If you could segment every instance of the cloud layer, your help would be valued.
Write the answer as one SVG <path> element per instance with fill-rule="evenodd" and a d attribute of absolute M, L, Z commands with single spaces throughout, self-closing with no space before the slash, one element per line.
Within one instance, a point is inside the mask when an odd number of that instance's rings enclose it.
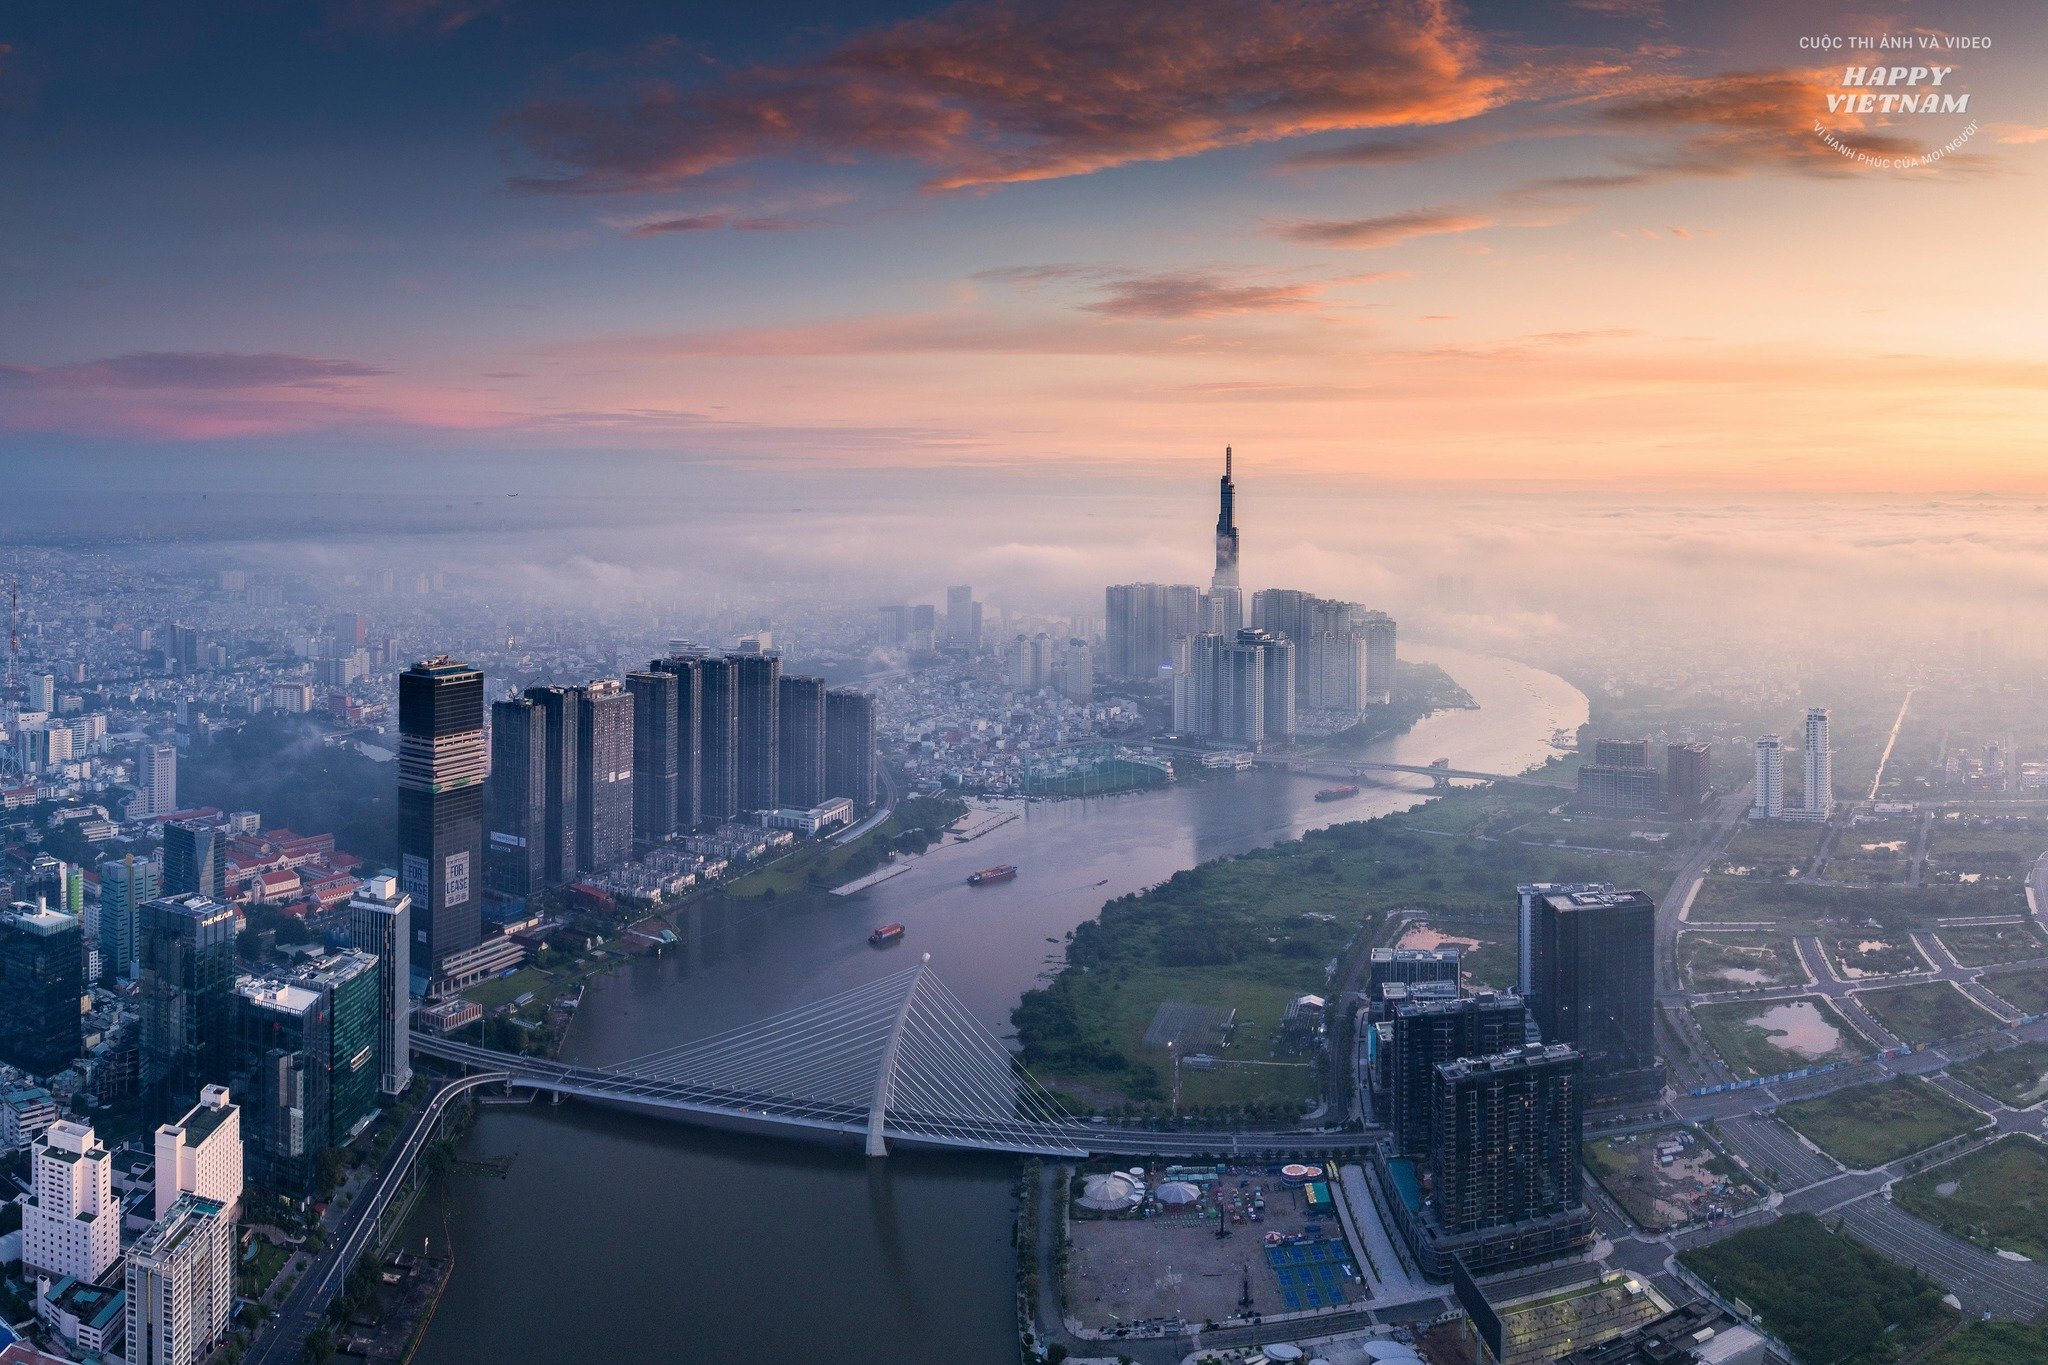
<path fill-rule="evenodd" d="M 736 72 L 710 87 L 645 89 L 625 99 L 560 99 L 531 105 L 510 118 L 510 127 L 548 168 L 527 184 L 585 192 L 671 189 L 720 170 L 770 156 L 839 161 L 873 155 L 906 159 L 929 167 L 928 188 L 944 191 L 1056 178 L 1316 133 L 1442 124 L 1478 115 L 1505 97 L 1503 81 L 1483 69 L 1475 40 L 1437 0 L 1141 0 L 1110 7 L 1089 0 L 975 0 L 857 37 L 809 63 Z"/>

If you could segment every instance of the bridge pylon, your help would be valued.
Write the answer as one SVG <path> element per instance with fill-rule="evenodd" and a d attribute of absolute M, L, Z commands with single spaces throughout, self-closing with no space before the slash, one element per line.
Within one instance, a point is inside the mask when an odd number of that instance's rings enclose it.
<path fill-rule="evenodd" d="M 905 1028 L 910 1018 L 914 999 L 929 970 L 931 956 L 926 952 L 912 976 L 896 1014 L 878 1064 L 869 1108 L 865 1146 L 865 1154 L 872 1159 L 887 1156 L 885 1129 L 887 1113 L 894 1096 L 896 1076 Z"/>

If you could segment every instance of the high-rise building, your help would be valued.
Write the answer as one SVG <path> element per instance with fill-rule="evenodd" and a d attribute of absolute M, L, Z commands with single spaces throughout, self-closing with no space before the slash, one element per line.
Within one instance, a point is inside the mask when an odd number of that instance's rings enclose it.
<path fill-rule="evenodd" d="M 1071 638 L 1063 645 L 1058 658 L 1055 681 L 1059 691 L 1069 701 L 1086 706 L 1094 699 L 1094 655 L 1086 640 Z"/>
<path fill-rule="evenodd" d="M 362 950 L 338 951 L 293 971 L 292 982 L 320 991 L 326 998 L 328 1028 L 325 1052 L 319 1063 L 326 1068 L 330 1145 L 343 1146 L 367 1125 L 377 1111 L 380 1091 L 379 1048 L 383 1036 L 384 1004 L 378 958 Z"/>
<path fill-rule="evenodd" d="M 675 829 L 680 832 L 694 829 L 702 822 L 704 721 L 703 716 L 704 681 L 702 660 L 694 657 L 679 655 L 653 661 L 649 668 L 673 676 L 676 683 L 673 741 L 674 794 L 673 799 Z"/>
<path fill-rule="evenodd" d="M 1202 591 L 1195 586 L 1136 583 L 1109 586 L 1105 592 L 1106 673 L 1113 678 L 1140 681 L 1157 681 L 1165 669 L 1175 666 L 1175 642 L 1202 634 Z"/>
<path fill-rule="evenodd" d="M 735 726 L 735 797 L 739 814 L 779 807 L 779 698 L 780 658 L 774 655 L 752 656 L 732 655 Z"/>
<path fill-rule="evenodd" d="M 142 904 L 138 917 L 137 948 L 139 966 L 138 1009 L 140 1017 L 139 1081 L 149 1117 L 158 1122 L 178 1112 L 203 1086 L 228 1080 L 230 1072 L 231 999 L 234 985 L 235 917 L 233 909 L 201 895 L 165 896 Z"/>
<path fill-rule="evenodd" d="M 486 886 L 494 895 L 521 900 L 547 885 L 547 812 L 548 774 L 547 712 L 527 696 L 493 702 L 491 709 L 491 769 L 488 788 L 489 835 L 485 851 Z"/>
<path fill-rule="evenodd" d="M 1784 772 L 1782 743 L 1777 735 L 1764 735 L 1755 740 L 1755 785 L 1750 820 L 1780 820 L 1785 814 L 1783 778 Z"/>
<path fill-rule="evenodd" d="M 1400 1151 L 1409 1155 L 1427 1153 L 1434 1147 L 1433 1093 L 1438 1065 L 1458 1059 L 1490 1055 L 1523 1044 L 1525 1009 L 1520 995 L 1487 991 L 1448 999 L 1420 999 L 1403 1002 L 1392 1008 L 1393 1054 L 1389 1068 L 1391 1111 L 1386 1117 Z"/>
<path fill-rule="evenodd" d="M 131 1250 L 126 1269 L 126 1357 L 131 1365 L 197 1365 L 208 1357 L 227 1331 L 234 1289 L 234 1227 L 227 1210 L 219 1202 L 187 1194 L 153 1224 Z"/>
<path fill-rule="evenodd" d="M 128 980 L 134 973 L 137 955 L 137 920 L 140 905 L 162 894 L 162 863 L 150 858 L 137 858 L 133 853 L 99 864 L 100 900 L 100 943 L 102 974 L 109 980 Z"/>
<path fill-rule="evenodd" d="M 729 820 L 740 814 L 739 793 L 738 667 L 735 660 L 724 658 L 705 658 L 699 662 L 703 684 L 701 712 L 701 824 L 715 825 Z"/>
<path fill-rule="evenodd" d="M 1526 1001 L 1533 1001 L 1536 972 L 1536 922 L 1537 902 L 1541 897 L 1552 894 L 1589 893 L 1610 893 L 1615 889 L 1611 883 L 1529 883 L 1517 887 L 1518 970 L 1517 991 Z"/>
<path fill-rule="evenodd" d="M 412 1080 L 409 1055 L 411 904 L 392 871 L 386 870 L 365 879 L 350 902 L 349 912 L 352 946 L 378 958 L 378 1019 L 375 1058 L 379 1090 L 388 1097 L 404 1094 Z"/>
<path fill-rule="evenodd" d="M 1532 899 L 1528 953 L 1532 996 L 1529 1003 L 1544 1042 L 1567 1045 L 1584 1055 L 1585 1084 L 1593 1098 L 1650 1098 L 1662 1090 L 1664 1072 L 1654 1042 L 1656 905 L 1640 890 L 1607 890 L 1541 892 Z"/>
<path fill-rule="evenodd" d="M 1437 1066 L 1433 1091 L 1432 1203 L 1428 1216 L 1430 1251 L 1442 1259 L 1455 1255 L 1471 1274 L 1480 1275 L 1581 1250 L 1592 1239 L 1591 1221 L 1583 1202 L 1581 1155 L 1583 1120 L 1579 1054 L 1569 1047 L 1528 1045 L 1496 1055 L 1445 1062 Z"/>
<path fill-rule="evenodd" d="M 1255 628 L 1248 628 L 1231 637 L 1207 632 L 1192 641 L 1187 733 L 1254 748 L 1291 738 L 1294 728 L 1294 645 L 1283 637 Z"/>
<path fill-rule="evenodd" d="M 1385 612 L 1371 611 L 1364 614 L 1361 624 L 1367 647 L 1367 679 L 1365 687 L 1366 700 L 1369 704 L 1382 705 L 1390 703 L 1397 670 L 1397 622 Z"/>
<path fill-rule="evenodd" d="M 827 751 L 827 689 L 823 678 L 789 675 L 778 679 L 778 796 L 781 805 L 807 810 L 820 804 L 829 794 L 826 789 Z"/>
<path fill-rule="evenodd" d="M 1052 644 L 1050 636 L 1043 631 L 1032 635 L 1018 635 L 1004 645 L 1002 653 L 1006 684 L 1017 692 L 1036 692 L 1049 685 L 1052 677 Z"/>
<path fill-rule="evenodd" d="M 624 684 L 633 706 L 633 825 L 635 840 L 644 845 L 659 843 L 677 832 L 677 757 L 678 679 L 675 674 L 661 671 L 629 672 Z"/>
<path fill-rule="evenodd" d="M 484 693 L 482 671 L 442 656 L 419 662 L 399 676 L 399 839 L 402 884 L 413 903 L 415 944 L 420 964 L 429 975 L 437 975 L 445 959 L 475 947 L 481 939 L 483 800 L 487 761 L 483 739 Z"/>
<path fill-rule="evenodd" d="M 830 689 L 826 692 L 825 797 L 845 796 L 853 800 L 857 807 L 866 808 L 874 803 L 876 776 L 875 705 L 873 696 L 844 689 Z"/>
<path fill-rule="evenodd" d="M 222 1204 L 231 1223 L 239 1214 L 244 1182 L 240 1110 L 224 1086 L 204 1086 L 197 1104 L 176 1122 L 158 1126 L 154 1140 L 154 1218 L 163 1219 L 182 1195 L 193 1195 Z"/>
<path fill-rule="evenodd" d="M 214 899 L 221 899 L 226 893 L 225 879 L 226 833 L 214 827 L 197 821 L 168 823 L 164 828 L 162 885 L 166 896 L 198 895 Z"/>
<path fill-rule="evenodd" d="M 634 819 L 634 702 L 617 679 L 595 681 L 580 690 L 577 713 L 578 834 L 579 872 L 610 872 L 631 859 L 633 847 Z"/>
<path fill-rule="evenodd" d="M 1708 800 L 1712 784 L 1711 748 L 1706 743 L 1686 742 L 1667 745 L 1666 793 L 1668 808 L 1674 815 L 1689 815 L 1699 812 Z"/>
<path fill-rule="evenodd" d="M 246 1112 L 244 1136 L 248 1185 L 260 1208 L 298 1208 L 319 1194 L 319 1156 L 330 1147 L 332 1116 L 329 1101 L 329 998 L 315 985 L 280 979 L 243 978 L 234 990 L 234 1027 L 237 1064 L 234 1087 Z"/>
<path fill-rule="evenodd" d="M 580 766 L 579 719 L 581 689 L 570 687 L 551 686 L 530 688 L 525 695 L 541 710 L 543 721 L 543 771 L 540 838 L 543 884 L 559 886 L 574 878 L 580 862 Z"/>
<path fill-rule="evenodd" d="M 127 809 L 130 819 L 144 819 L 162 816 L 178 809 L 177 762 L 177 747 L 170 743 L 147 743 L 140 748 L 137 763 L 137 796 Z"/>
<path fill-rule="evenodd" d="M 52 1075 L 72 1065 L 83 1050 L 81 999 L 86 989 L 86 951 L 78 917 L 19 902 L 0 914 L 0 1061 L 37 1076 Z"/>
<path fill-rule="evenodd" d="M 1830 711 L 1823 707 L 1812 707 L 1807 710 L 1804 725 L 1804 779 L 1803 812 L 1808 820 L 1825 822 L 1831 814 L 1833 802 L 1832 787 L 1832 755 L 1830 739 Z"/>
<path fill-rule="evenodd" d="M 99 1143 L 91 1125 L 62 1119 L 50 1125 L 31 1147 L 30 1188 L 23 1210 L 21 1256 L 25 1275 L 97 1281 L 120 1256 L 121 1207 L 112 1190 L 112 1157 Z"/>
<path fill-rule="evenodd" d="M 949 645 L 955 648 L 978 649 L 981 643 L 983 606 L 973 599 L 971 586 L 960 585 L 947 588 L 946 634 Z"/>
<path fill-rule="evenodd" d="M 1219 508 L 1215 536 L 1215 566 L 1211 588 L 1214 593 L 1235 595 L 1240 589 L 1240 536 L 1234 520 L 1235 491 L 1233 477 L 1231 448 L 1226 446 L 1226 461 L 1219 487 Z M 1243 624 L 1240 600 L 1232 612 L 1227 628 L 1234 630 Z"/>
<path fill-rule="evenodd" d="M 1621 740 L 1602 738 L 1596 739 L 1593 761 L 1600 764 L 1620 766 L 1644 767 L 1650 765 L 1650 742 L 1646 739 Z"/>
<path fill-rule="evenodd" d="M 1630 813 L 1661 811 L 1665 805 L 1662 779 L 1656 768 L 1646 763 L 1639 765 L 1595 761 L 1581 766 L 1577 775 L 1575 804 L 1590 810 Z M 1617 747 L 1625 751 L 1633 751 L 1635 744 L 1615 746 L 1613 741 L 1599 741 L 1602 747 Z M 1647 742 L 1642 742 L 1641 748 L 1647 751 Z"/>
<path fill-rule="evenodd" d="M 1410 985 L 1429 983 L 1459 983 L 1461 967 L 1461 951 L 1456 945 L 1439 948 L 1375 948 L 1370 951 L 1366 994 L 1368 1002 L 1378 1002 L 1382 996 L 1382 986 L 1392 982 Z"/>

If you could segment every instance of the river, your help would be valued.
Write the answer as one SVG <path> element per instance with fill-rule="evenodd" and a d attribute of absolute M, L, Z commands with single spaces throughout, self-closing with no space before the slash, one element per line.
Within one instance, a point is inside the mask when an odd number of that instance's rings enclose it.
<path fill-rule="evenodd" d="M 421 1206 L 406 1236 L 456 1251 L 456 1270 L 418 1356 L 422 1365 L 598 1355 L 625 1361 L 829 1361 L 847 1365 L 931 1365 L 1014 1361 L 1011 1161 L 902 1153 L 874 1166 L 855 1153 L 705 1133 L 662 1122 L 566 1105 L 486 1108 L 468 1140 L 474 1155 L 512 1157 L 505 1179 L 462 1177 Z M 1005 806 L 1019 814 L 976 838 L 935 848 L 906 872 L 850 897 L 814 896 L 745 911 L 701 910 L 677 927 L 685 943 L 662 958 L 636 960 L 589 990 L 565 1052 L 576 1061 L 611 1062 L 763 1017 L 899 969 L 925 951 L 943 982 L 989 1025 L 1007 1036 L 1009 1010 L 1057 961 L 1062 937 L 1113 897 L 1153 885 L 1181 869 L 1297 836 L 1307 829 L 1404 810 L 1427 798 L 1428 781 L 1398 777 L 1341 803 L 1315 803 L 1316 779 L 1256 770 L 1117 797 Z M 1480 703 L 1478 709 L 1437 713 L 1369 754 L 1390 761 L 1514 773 L 1546 759 L 1552 732 L 1584 722 L 1587 700 L 1564 680 L 1516 662 L 1444 648 L 1409 647 L 1406 656 L 1440 664 Z M 968 871 L 1003 862 L 1021 868 L 1015 882 L 977 890 L 964 884 Z M 897 948 L 876 952 L 865 943 L 872 926 L 894 920 L 908 929 Z"/>

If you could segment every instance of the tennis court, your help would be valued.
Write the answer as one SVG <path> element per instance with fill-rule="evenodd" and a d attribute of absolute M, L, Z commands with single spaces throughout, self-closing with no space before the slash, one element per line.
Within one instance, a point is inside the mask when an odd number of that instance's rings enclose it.
<path fill-rule="evenodd" d="M 1348 1301 L 1347 1288 L 1357 1282 L 1357 1271 L 1344 1242 L 1327 1240 L 1270 1246 L 1266 1248 L 1268 1259 L 1280 1287 L 1283 1304 L 1288 1311 L 1336 1306 Z"/>

